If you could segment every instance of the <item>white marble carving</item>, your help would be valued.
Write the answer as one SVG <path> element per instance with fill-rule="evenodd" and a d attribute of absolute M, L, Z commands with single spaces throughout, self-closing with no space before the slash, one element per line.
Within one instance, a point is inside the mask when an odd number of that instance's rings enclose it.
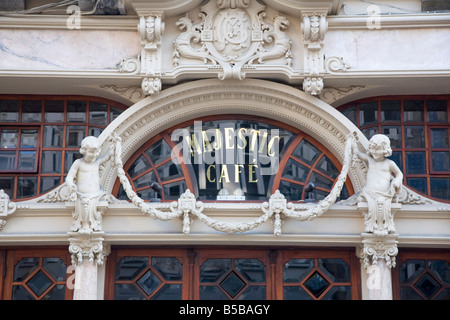
<path fill-rule="evenodd" d="M 200 60 L 213 69 L 219 69 L 218 78 L 223 79 L 235 78 L 241 80 L 245 78 L 245 68 L 255 68 L 269 61 L 274 62 L 281 58 L 287 66 L 292 66 L 291 39 L 284 31 L 290 23 L 285 16 L 275 16 L 272 25 L 263 21 L 266 15 L 264 6 L 255 1 L 211 1 L 201 8 L 201 22 L 195 23 L 186 15 L 182 17 L 176 22 L 176 26 L 183 32 L 174 40 L 173 66 L 189 66 L 189 59 Z"/>
<path fill-rule="evenodd" d="M 16 203 L 10 201 L 9 196 L 5 193 L 3 189 L 0 189 L 0 231 L 2 231 L 7 222 L 7 217 L 15 212 L 17 207 Z"/>

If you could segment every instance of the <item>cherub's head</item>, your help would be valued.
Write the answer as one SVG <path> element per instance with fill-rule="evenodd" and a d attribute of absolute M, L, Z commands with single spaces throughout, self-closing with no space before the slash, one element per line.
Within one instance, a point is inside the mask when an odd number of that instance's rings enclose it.
<path fill-rule="evenodd" d="M 391 156 L 392 154 L 392 150 L 390 146 L 390 141 L 388 137 L 384 135 L 380 134 L 375 134 L 369 141 L 368 152 L 375 160 L 380 161 L 387 157 Z"/>
<path fill-rule="evenodd" d="M 88 162 L 92 162 L 96 160 L 100 153 L 100 146 L 97 138 L 93 136 L 87 136 L 82 140 L 81 145 L 80 152 L 84 157 L 84 159 Z"/>

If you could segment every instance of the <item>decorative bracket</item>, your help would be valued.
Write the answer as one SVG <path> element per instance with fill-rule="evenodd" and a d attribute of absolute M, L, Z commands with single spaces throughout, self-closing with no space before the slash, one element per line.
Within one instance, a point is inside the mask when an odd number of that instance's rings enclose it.
<path fill-rule="evenodd" d="M 0 231 L 2 231 L 7 222 L 6 218 L 15 212 L 17 207 L 15 203 L 10 201 L 9 196 L 5 193 L 3 189 L 0 189 Z"/>

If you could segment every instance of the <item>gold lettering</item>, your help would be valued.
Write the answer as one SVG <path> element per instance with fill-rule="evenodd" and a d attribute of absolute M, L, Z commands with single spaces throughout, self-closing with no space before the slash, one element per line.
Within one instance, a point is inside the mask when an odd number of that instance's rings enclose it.
<path fill-rule="evenodd" d="M 206 132 L 205 130 L 202 131 L 203 145 L 203 150 L 204 152 L 208 152 L 212 151 L 212 148 Z"/>
<path fill-rule="evenodd" d="M 259 130 L 253 129 L 251 129 L 250 132 L 252 133 L 251 142 L 250 151 L 254 151 L 256 142 L 257 142 L 257 134 L 259 134 Z"/>
<path fill-rule="evenodd" d="M 212 183 L 213 183 L 217 180 L 214 178 L 214 180 L 211 180 L 211 168 L 214 168 L 214 170 L 216 166 L 215 165 L 212 165 L 208 166 L 206 173 L 208 181 Z"/>
<path fill-rule="evenodd" d="M 216 150 L 218 150 L 222 148 L 222 135 L 220 129 L 216 129 L 215 140 L 212 144 L 213 148 Z"/>
<path fill-rule="evenodd" d="M 268 144 L 268 156 L 272 157 L 273 156 L 275 155 L 275 152 L 272 152 L 271 154 L 270 150 L 272 149 L 274 142 L 275 138 L 276 139 L 280 140 L 280 137 L 279 136 L 275 136 L 271 138 Z"/>
<path fill-rule="evenodd" d="M 263 151 L 265 145 L 267 141 L 268 134 L 266 130 L 263 134 L 263 136 L 261 144 L 259 149 L 258 152 L 259 153 L 261 154 Z"/>
<path fill-rule="evenodd" d="M 201 148 L 197 139 L 197 138 L 196 134 L 192 134 L 192 138 L 191 138 L 188 136 L 185 137 L 190 148 L 191 154 L 194 155 L 194 151 L 198 152 L 197 153 L 197 154 L 201 154 L 202 152 Z"/>
<path fill-rule="evenodd" d="M 221 173 L 220 175 L 219 182 L 222 182 L 222 178 L 225 178 L 225 182 L 228 183 L 230 182 L 227 166 L 228 165 L 222 165 Z"/>
<path fill-rule="evenodd" d="M 237 147 L 240 149 L 245 149 L 246 145 L 247 145 L 247 141 L 246 140 L 243 132 L 247 133 L 247 129 L 245 128 L 240 128 L 238 132 L 238 134 L 239 140 L 243 142 L 243 144 L 241 147 L 238 142 Z"/>
<path fill-rule="evenodd" d="M 239 169 L 244 167 L 245 166 L 238 164 L 236 164 L 234 165 L 235 169 L 235 183 L 239 183 L 240 181 L 240 176 L 241 170 Z"/>
<path fill-rule="evenodd" d="M 249 183 L 254 183 L 258 182 L 258 179 L 254 180 L 253 175 L 257 172 L 253 169 L 255 168 L 259 168 L 258 167 L 257 165 L 249 164 Z"/>
<path fill-rule="evenodd" d="M 233 149 L 234 147 L 234 142 L 232 146 L 230 144 L 234 139 L 234 128 L 230 127 L 226 128 L 224 128 L 225 134 L 225 145 L 226 149 Z"/>

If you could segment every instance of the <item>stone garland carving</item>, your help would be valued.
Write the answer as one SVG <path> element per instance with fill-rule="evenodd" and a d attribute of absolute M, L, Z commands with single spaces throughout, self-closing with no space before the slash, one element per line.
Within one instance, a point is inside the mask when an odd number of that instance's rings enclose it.
<path fill-rule="evenodd" d="M 17 207 L 16 203 L 10 201 L 9 196 L 5 193 L 3 189 L 0 189 L 0 231 L 2 231 L 7 222 L 6 218 L 15 212 Z"/>
<path fill-rule="evenodd" d="M 201 201 L 196 201 L 195 196 L 188 189 L 178 200 L 178 202 L 172 202 L 169 207 L 169 211 L 162 211 L 144 202 L 133 190 L 131 184 L 126 176 L 121 158 L 122 149 L 120 141 L 117 138 L 114 143 L 114 160 L 113 165 L 117 170 L 118 176 L 124 190 L 131 201 L 137 207 L 145 214 L 155 219 L 164 221 L 181 218 L 183 222 L 183 232 L 186 234 L 190 233 L 190 227 L 194 216 L 211 228 L 217 231 L 228 233 L 233 233 L 249 231 L 259 226 L 273 217 L 274 227 L 274 235 L 281 235 L 281 215 L 301 221 L 312 220 L 326 212 L 336 200 L 341 191 L 350 168 L 356 157 L 354 152 L 356 143 L 356 135 L 353 133 L 348 135 L 345 147 L 345 156 L 341 172 L 335 185 L 328 196 L 317 204 L 308 209 L 295 207 L 293 203 L 288 203 L 283 195 L 277 190 L 270 198 L 268 202 L 264 202 L 261 206 L 263 213 L 260 217 L 254 218 L 247 222 L 237 223 L 231 223 L 217 220 L 207 216 L 203 213 L 204 205 Z"/>
<path fill-rule="evenodd" d="M 219 0 L 213 1 L 202 7 L 200 16 L 202 21 L 195 24 L 187 15 L 179 19 L 176 24 L 179 30 L 183 31 L 173 42 L 174 49 L 172 57 L 174 66 L 181 66 L 186 67 L 187 63 L 181 58 L 201 60 L 212 69 L 220 70 L 218 75 L 220 79 L 235 78 L 241 80 L 245 78 L 245 69 L 254 68 L 256 64 L 261 65 L 266 61 L 280 58 L 284 59 L 284 65 L 292 66 L 291 39 L 284 31 L 289 25 L 289 21 L 283 16 L 276 16 L 272 25 L 263 21 L 266 15 L 264 6 L 255 1 L 228 1 Z"/>

